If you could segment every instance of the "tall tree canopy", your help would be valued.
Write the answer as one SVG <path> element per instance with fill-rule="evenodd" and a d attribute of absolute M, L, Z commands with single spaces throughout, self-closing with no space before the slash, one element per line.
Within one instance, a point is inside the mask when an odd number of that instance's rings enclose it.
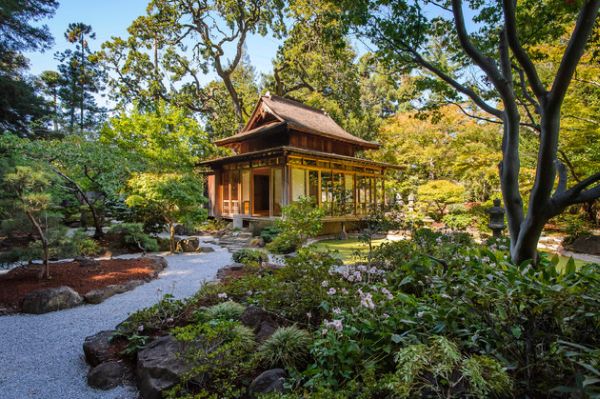
<path fill-rule="evenodd" d="M 417 68 L 427 77 L 436 77 L 425 81 L 433 94 L 429 98 L 460 104 L 467 99 L 476 107 L 489 114 L 488 120 L 503 124 L 503 133 L 500 178 L 511 241 L 511 255 L 514 263 L 537 258 L 537 243 L 545 223 L 570 205 L 591 200 L 600 197 L 600 171 L 568 188 L 567 170 L 557 157 L 562 107 L 569 88 L 595 27 L 600 0 L 588 0 L 579 2 L 535 1 L 530 0 L 489 2 L 453 0 L 440 2 L 428 1 L 355 1 L 343 2 L 344 15 L 356 31 L 374 43 L 392 68 L 404 69 Z M 522 127 L 533 129 L 539 136 L 539 143 L 535 179 L 526 211 L 522 198 L 519 179 L 520 165 L 519 143 Z M 569 38 L 560 44 L 558 68 L 545 76 L 535 64 L 534 46 L 547 42 L 555 42 L 564 35 Z M 448 55 L 440 63 L 435 51 L 440 48 Z M 472 21 L 466 22 L 465 10 L 468 6 Z"/>
<path fill-rule="evenodd" d="M 269 29 L 278 32 L 283 30 L 281 10 L 283 5 L 280 1 L 262 0 L 245 0 L 241 1 L 221 0 L 186 1 L 180 0 L 152 0 L 148 6 L 146 15 L 135 20 L 128 30 L 130 35 L 127 39 L 117 38 L 104 44 L 101 59 L 117 76 L 111 83 L 119 92 L 121 98 L 137 98 L 142 106 L 151 107 L 159 99 L 199 112 L 211 113 L 210 103 L 218 93 L 202 84 L 202 75 L 212 72 L 221 80 L 232 103 L 236 122 L 240 126 L 247 116 L 246 103 L 256 100 L 242 98 L 234 82 L 235 72 L 242 63 L 245 43 L 251 34 L 266 35 Z"/>
<path fill-rule="evenodd" d="M 39 26 L 32 23 L 52 15 L 59 3 L 55 0 L 5 0 L 0 7 L 0 130 L 10 130 L 24 135 L 33 133 L 34 128 L 39 127 L 32 123 L 42 117 L 45 112 L 44 103 L 40 97 L 36 95 L 32 80 L 25 75 L 28 67 L 28 60 L 22 55 L 23 51 L 37 50 L 42 51 L 48 49 L 53 40 L 46 25 Z"/>

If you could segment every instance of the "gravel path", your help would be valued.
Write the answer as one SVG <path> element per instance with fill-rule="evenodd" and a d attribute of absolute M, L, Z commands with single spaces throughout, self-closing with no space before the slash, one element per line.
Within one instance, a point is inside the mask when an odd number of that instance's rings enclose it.
<path fill-rule="evenodd" d="M 87 386 L 86 379 L 88 368 L 83 358 L 82 345 L 85 337 L 102 330 L 112 329 L 132 312 L 157 302 L 163 294 L 170 293 L 179 298 L 190 296 L 196 292 L 203 281 L 213 279 L 218 269 L 231 263 L 230 252 L 212 244 L 214 253 L 167 255 L 168 266 L 156 280 L 142 285 L 129 292 L 114 296 L 97 305 L 86 305 L 71 309 L 39 315 L 13 315 L 0 317 L 0 398 L 5 399 L 56 399 L 60 398 L 77 399 L 130 399 L 138 397 L 134 387 L 118 388 L 108 391 L 95 390 Z"/>

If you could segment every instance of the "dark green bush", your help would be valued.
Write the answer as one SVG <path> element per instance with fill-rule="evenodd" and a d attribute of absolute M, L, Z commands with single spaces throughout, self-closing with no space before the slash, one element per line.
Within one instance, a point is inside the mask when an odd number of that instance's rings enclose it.
<path fill-rule="evenodd" d="M 280 229 L 273 225 L 271 226 L 266 226 L 265 228 L 261 230 L 260 235 L 266 245 L 267 244 L 269 243 L 280 233 Z"/>
<path fill-rule="evenodd" d="M 234 262 L 241 263 L 245 265 L 259 265 L 263 262 L 268 262 L 268 255 L 263 251 L 255 249 L 245 248 L 237 251 L 233 253 L 232 258 Z"/>
<path fill-rule="evenodd" d="M 141 250 L 145 252 L 155 252 L 159 250 L 158 241 L 144 232 L 143 225 L 140 223 L 122 223 L 120 224 L 116 224 L 110 227 L 106 239 L 113 240 L 112 245 L 115 245 L 121 248 L 126 248 L 130 250 Z"/>

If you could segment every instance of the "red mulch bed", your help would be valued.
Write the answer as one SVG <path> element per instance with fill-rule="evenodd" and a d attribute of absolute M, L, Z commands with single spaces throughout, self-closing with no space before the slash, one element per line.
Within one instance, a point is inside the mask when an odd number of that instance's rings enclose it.
<path fill-rule="evenodd" d="M 51 280 L 38 279 L 40 266 L 27 266 L 15 268 L 4 275 L 0 275 L 0 308 L 6 308 L 12 310 L 18 310 L 23 297 L 30 292 L 41 289 L 63 286 L 69 286 L 82 295 L 92 290 L 105 287 L 114 284 L 121 284 L 133 280 L 146 280 L 156 277 L 156 267 L 151 259 L 143 258 L 135 259 L 121 259 L 101 260 L 99 267 L 83 267 L 77 262 L 54 263 L 50 265 Z"/>

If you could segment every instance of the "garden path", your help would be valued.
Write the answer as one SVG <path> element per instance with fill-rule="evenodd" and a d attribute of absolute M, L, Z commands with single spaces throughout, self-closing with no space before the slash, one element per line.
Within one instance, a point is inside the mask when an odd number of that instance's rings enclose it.
<path fill-rule="evenodd" d="M 214 279 L 218 269 L 232 262 L 230 253 L 219 246 L 203 243 L 216 249 L 211 253 L 190 253 L 166 256 L 168 267 L 160 273 L 159 278 L 120 295 L 116 295 L 97 305 L 86 305 L 66 310 L 38 315 L 10 315 L 0 317 L 0 396 L 4 399 L 54 399 L 58 398 L 81 399 L 130 399 L 138 397 L 135 387 L 121 387 L 108 391 L 94 390 L 87 385 L 86 378 L 88 367 L 83 357 L 82 345 L 85 337 L 103 330 L 112 329 L 132 312 L 157 302 L 162 295 L 169 293 L 178 298 L 190 297 L 198 290 L 203 281 Z M 204 241 L 212 240 L 212 237 L 199 237 Z"/>

